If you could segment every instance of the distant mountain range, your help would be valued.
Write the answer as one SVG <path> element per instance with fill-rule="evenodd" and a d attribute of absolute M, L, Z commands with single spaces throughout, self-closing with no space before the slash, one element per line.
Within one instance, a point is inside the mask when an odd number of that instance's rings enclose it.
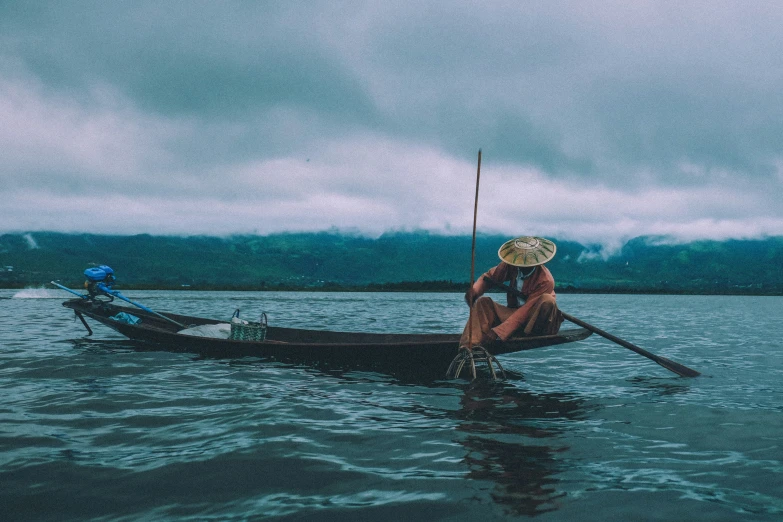
<path fill-rule="evenodd" d="M 0 235 L 0 287 L 15 288 L 44 285 L 54 279 L 74 287 L 82 287 L 84 269 L 105 263 L 115 268 L 118 288 L 263 289 L 364 290 L 464 290 L 470 277 L 471 237 L 447 236 L 419 232 L 386 234 L 377 238 L 333 232 L 313 233 L 284 233 L 265 236 L 179 237 L 142 235 L 124 236 L 37 232 Z M 700 241 L 684 244 L 667 244 L 660 238 L 640 237 L 627 242 L 616 254 L 604 259 L 597 247 L 557 239 L 558 255 L 547 265 L 554 275 L 560 292 L 616 292 L 783 295 L 783 236 L 756 240 Z M 498 263 L 497 248 L 509 237 L 479 234 L 476 249 L 476 276 Z"/>

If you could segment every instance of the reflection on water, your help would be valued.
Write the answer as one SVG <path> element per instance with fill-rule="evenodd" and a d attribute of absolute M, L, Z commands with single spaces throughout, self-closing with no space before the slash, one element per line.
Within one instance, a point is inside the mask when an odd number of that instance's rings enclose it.
<path fill-rule="evenodd" d="M 456 428 L 466 434 L 461 442 L 467 450 L 465 461 L 469 469 L 468 478 L 494 482 L 491 498 L 511 514 L 530 516 L 557 509 L 557 499 L 564 495 L 557 488 L 556 474 L 561 471 L 563 464 L 556 455 L 569 449 L 558 437 L 562 428 L 555 427 L 552 421 L 585 418 L 584 404 L 578 399 L 567 395 L 526 393 L 508 385 L 477 382 L 467 387 L 460 401 L 462 408 L 454 416 L 460 421 Z"/>
<path fill-rule="evenodd" d="M 665 379 L 642 376 L 638 376 L 627 379 L 627 382 L 637 387 L 642 390 L 653 390 L 661 396 L 671 395 L 686 394 L 692 390 L 691 383 L 686 379 L 675 381 L 669 379 Z"/>

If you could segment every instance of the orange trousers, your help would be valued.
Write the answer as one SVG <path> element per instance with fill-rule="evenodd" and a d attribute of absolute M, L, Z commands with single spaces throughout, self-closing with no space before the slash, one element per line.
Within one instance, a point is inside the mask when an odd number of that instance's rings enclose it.
<path fill-rule="evenodd" d="M 472 346 L 480 345 L 488 336 L 492 328 L 509 319 L 517 309 L 501 305 L 495 302 L 489 297 L 483 296 L 475 301 L 472 312 L 463 332 L 460 342 L 460 346 Z M 563 320 L 556 303 L 555 297 L 548 294 L 544 294 L 538 298 L 530 311 L 529 316 L 515 331 L 513 335 L 552 335 L 557 333 Z M 472 330 L 472 340 L 468 335 Z"/>

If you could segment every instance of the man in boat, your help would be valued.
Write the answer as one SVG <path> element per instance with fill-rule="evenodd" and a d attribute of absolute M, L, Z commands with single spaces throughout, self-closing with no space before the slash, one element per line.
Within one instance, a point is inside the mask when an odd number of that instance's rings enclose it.
<path fill-rule="evenodd" d="M 460 341 L 460 347 L 471 348 L 478 346 L 486 346 L 498 340 L 504 341 L 515 335 L 548 335 L 557 333 L 564 318 L 557 307 L 553 276 L 544 264 L 552 259 L 556 252 L 556 246 L 552 241 L 538 237 L 525 236 L 508 241 L 501 246 L 498 252 L 501 262 L 478 279 L 465 295 L 465 300 L 472 310 Z M 524 295 L 523 304 L 515 294 L 507 293 L 507 307 L 499 304 L 483 294 L 493 286 L 491 282 L 506 283 Z"/>

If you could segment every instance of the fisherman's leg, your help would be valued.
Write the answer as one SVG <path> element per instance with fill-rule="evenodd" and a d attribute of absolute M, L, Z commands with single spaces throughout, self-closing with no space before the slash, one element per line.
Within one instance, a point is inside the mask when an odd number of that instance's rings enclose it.
<path fill-rule="evenodd" d="M 476 300 L 469 320 L 463 332 L 460 342 L 460 346 L 474 346 L 480 344 L 482 339 L 489 334 L 491 328 L 499 324 L 509 313 L 509 309 L 496 303 L 489 297 L 483 296 Z"/>
<path fill-rule="evenodd" d="M 563 320 L 562 316 L 557 307 L 556 300 L 554 296 L 547 294 L 540 296 L 531 311 L 530 317 L 524 329 L 525 335 L 552 335 L 557 333 Z"/>
<path fill-rule="evenodd" d="M 476 300 L 470 313 L 469 319 L 464 329 L 460 342 L 460 346 L 466 346 L 471 347 L 479 344 L 482 337 L 496 323 L 497 319 L 493 301 L 488 297 L 481 297 Z"/>

